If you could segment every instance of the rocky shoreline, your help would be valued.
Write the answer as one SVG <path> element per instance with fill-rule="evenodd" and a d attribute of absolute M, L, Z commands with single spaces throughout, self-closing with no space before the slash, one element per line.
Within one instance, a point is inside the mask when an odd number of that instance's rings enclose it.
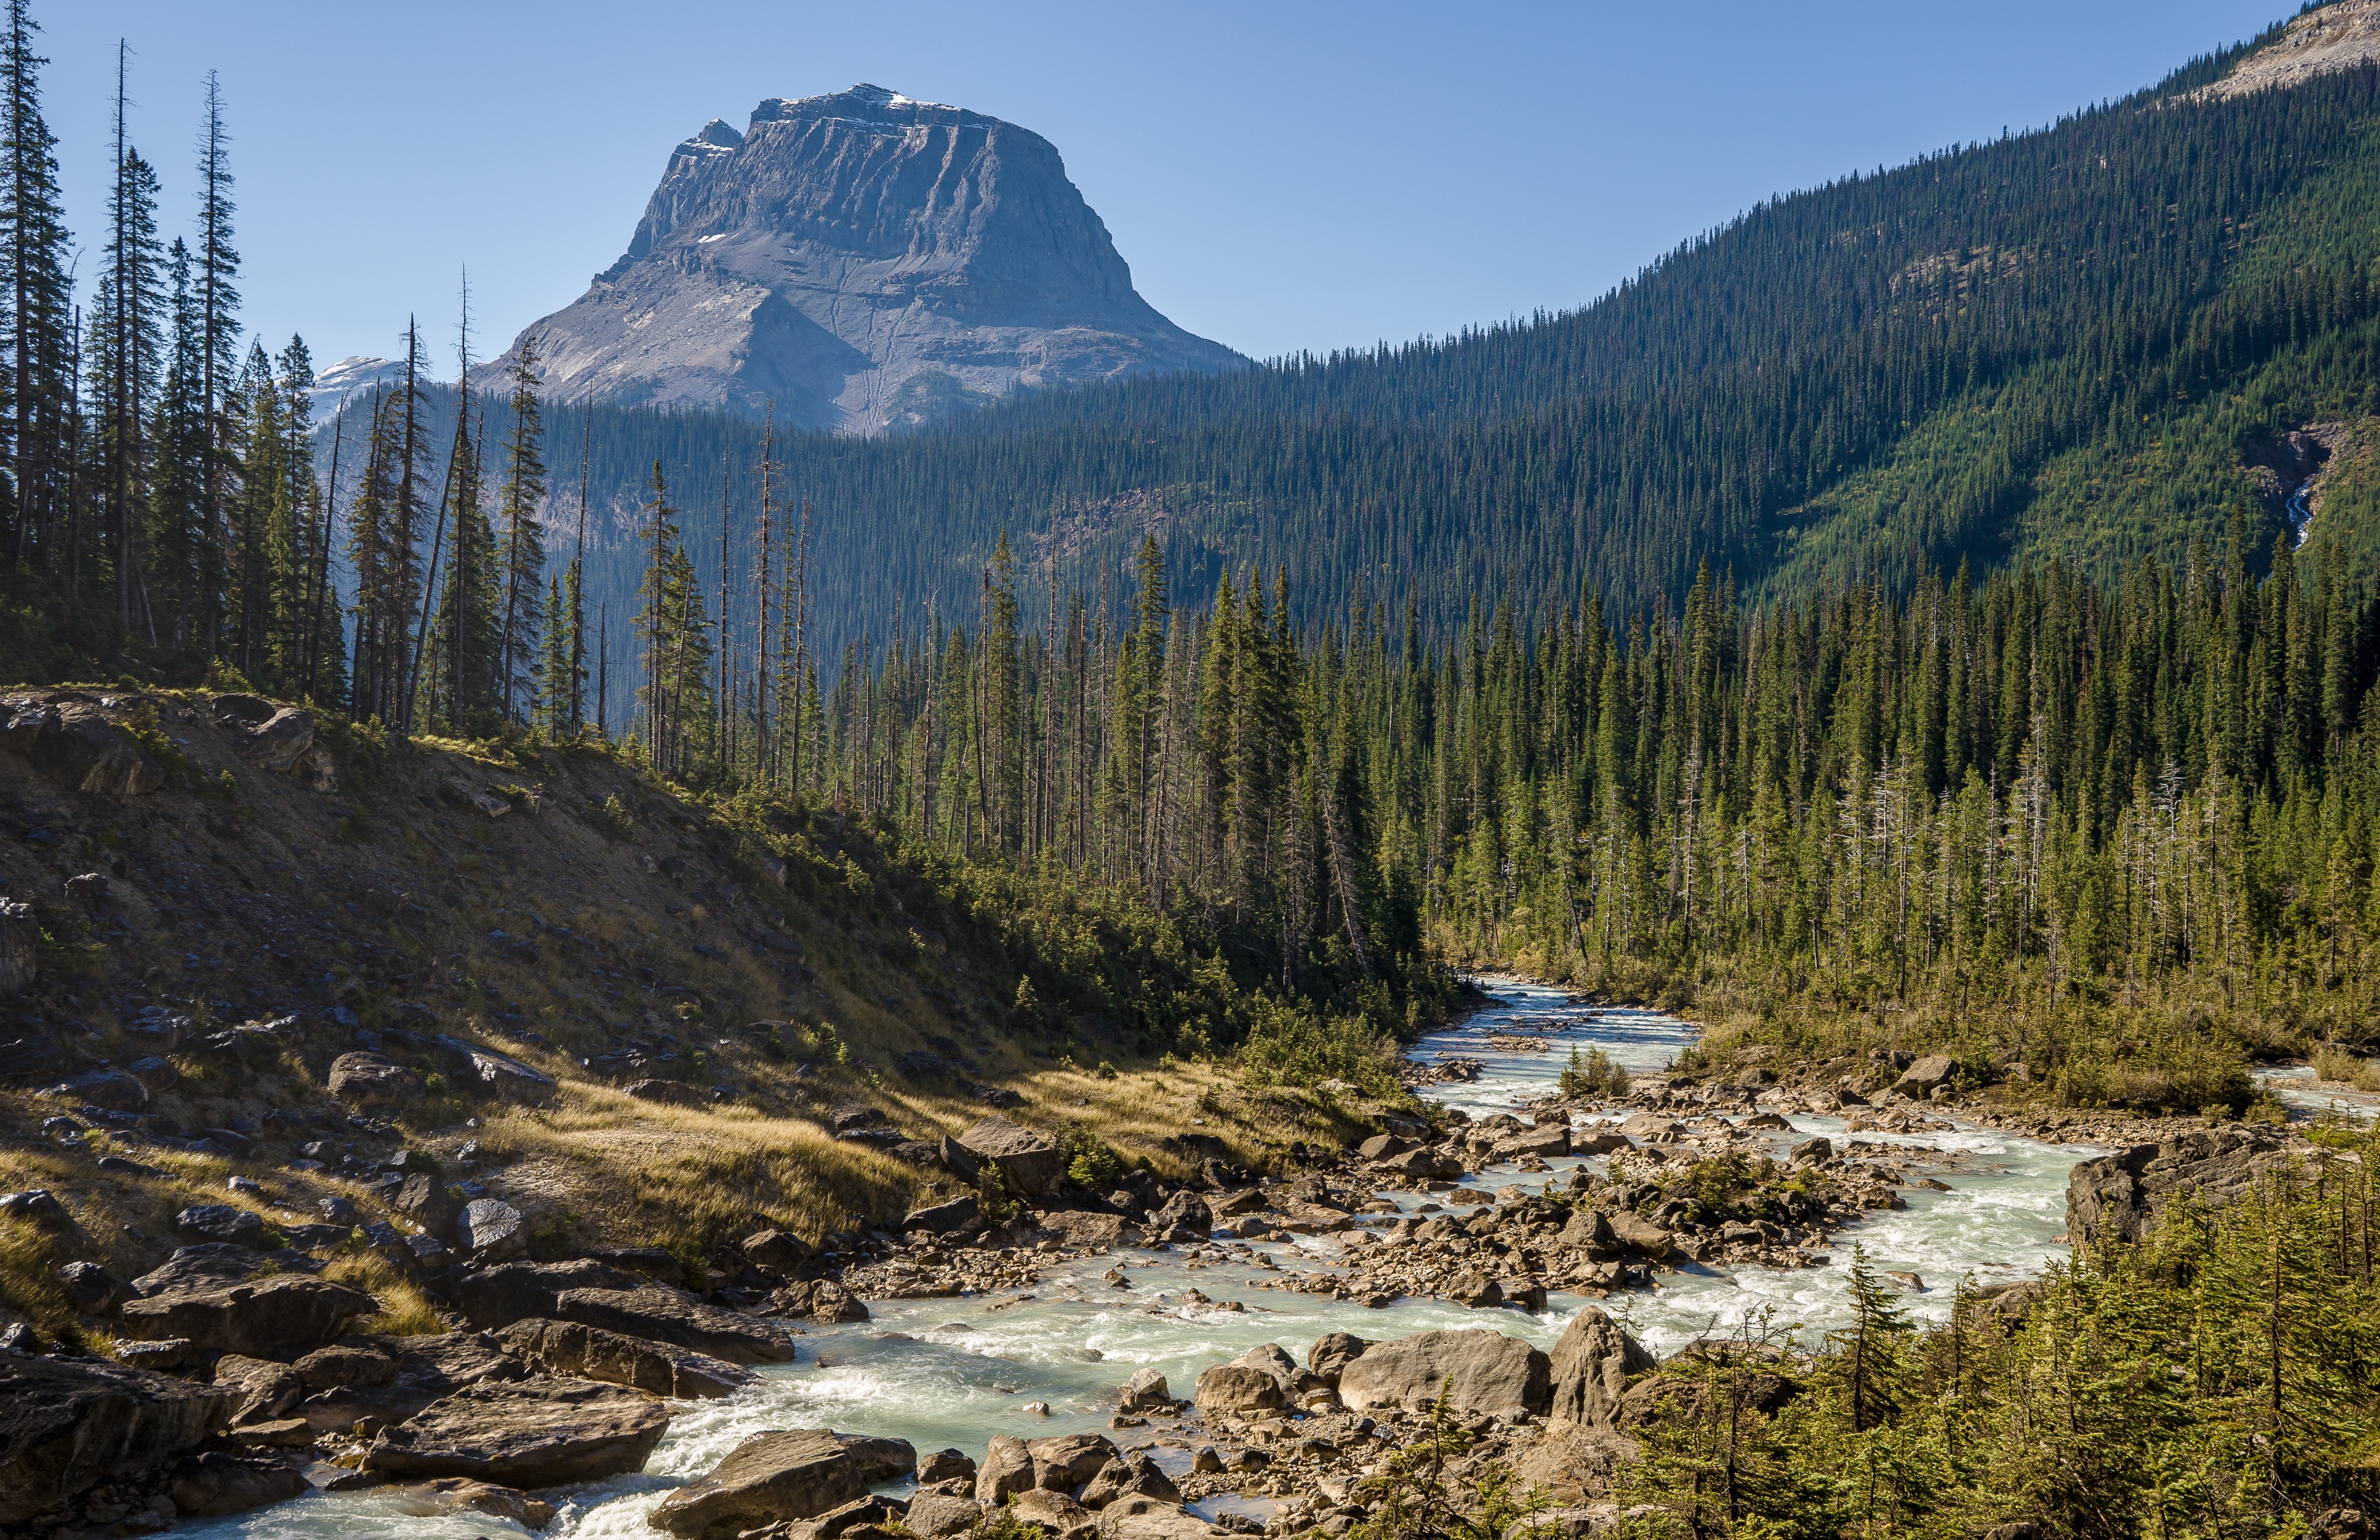
<path fill-rule="evenodd" d="M 390 1219 L 347 1211 L 268 1236 L 246 1210 L 200 1205 L 176 1217 L 184 1244 L 163 1267 L 123 1283 L 86 1262 L 60 1267 L 60 1283 L 118 1344 L 115 1363 L 10 1327 L 0 1356 L 0 1533 L 55 1540 L 145 1534 L 298 1496 L 399 1484 L 432 1508 L 467 1507 L 538 1528 L 554 1510 L 535 1491 L 641 1469 L 682 1401 L 735 1394 L 761 1365 L 795 1362 L 808 1327 L 867 1319 L 866 1300 L 1012 1294 L 1131 1246 L 1167 1248 L 1186 1267 L 1246 1267 L 1255 1285 L 1378 1305 L 1422 1295 L 1480 1310 L 1485 1329 L 1427 1332 L 1385 1343 L 1332 1332 L 1297 1362 L 1273 1345 L 1205 1370 L 1186 1403 L 1146 1372 L 1120 1389 L 1111 1431 L 917 1456 L 901 1441 L 822 1430 L 759 1436 L 668 1501 L 654 1521 L 677 1535 L 959 1534 L 997 1507 L 1061 1539 L 1144 1534 L 1178 1540 L 1252 1524 L 1226 1511 L 1210 1522 L 1183 1506 L 1224 1493 L 1277 1500 L 1269 1532 L 1341 1534 L 1365 1515 L 1364 1484 L 1414 1440 L 1448 1436 L 1432 1402 L 1443 1387 L 1468 1461 L 1502 1461 L 1562 1504 L 1591 1504 L 1627 1449 L 1629 1385 L 1654 1359 L 1590 1304 L 1550 1355 L 1491 1327 L 1499 1306 L 1542 1312 L 1549 1291 L 1595 1297 L 1649 1285 L 1669 1267 L 1815 1266 L 1841 1228 L 1958 1164 L 1957 1154 L 1860 1135 L 1919 1136 L 1967 1124 L 2126 1147 L 2076 1167 L 2069 1223 L 2079 1237 L 2135 1236 L 2173 1193 L 2235 1197 L 2262 1172 L 2315 1152 L 2273 1127 L 2025 1114 L 1953 1090 L 1943 1062 L 1885 1058 L 1850 1075 L 1775 1084 L 1651 1076 L 1618 1096 L 1548 1096 L 1515 1113 L 1389 1116 L 1352 1150 L 1306 1149 L 1294 1170 L 1259 1177 L 1208 1156 L 1187 1182 L 1124 1170 L 1105 1194 L 1069 1185 L 1059 1144 L 996 1115 L 930 1150 L 946 1191 L 890 1230 L 818 1248 L 768 1228 L 698 1272 L 659 1250 L 532 1261 L 516 1215 L 496 1199 L 465 1201 L 428 1169 L 374 1188 Z M 405 1336 L 356 1329 L 382 1307 L 367 1291 L 320 1276 L 327 1255 L 363 1252 L 427 1294 L 443 1329 Z M 1251 1242 L 1327 1234 L 1341 1246 L 1335 1265 L 1287 1270 Z M 1842 1142 L 1794 1134 L 1791 1110 L 1848 1119 Z M 39 1224 L 58 1206 L 46 1193 L 0 1196 L 0 1209 Z M 1605 1170 L 1554 1173 L 1550 1160 L 1600 1156 Z M 895 1501 L 868 1489 L 915 1476 L 914 1496 Z M 1130 1291 L 1135 1279 L 1118 1262 L 1098 1286 Z M 1172 1304 L 1214 1304 L 1194 1289 Z"/>

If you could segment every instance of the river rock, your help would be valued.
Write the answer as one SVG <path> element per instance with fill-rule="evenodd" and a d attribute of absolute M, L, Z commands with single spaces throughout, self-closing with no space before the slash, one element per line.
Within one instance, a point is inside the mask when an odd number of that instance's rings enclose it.
<path fill-rule="evenodd" d="M 297 1371 L 289 1364 L 227 1353 L 217 1359 L 212 1369 L 212 1382 L 237 1397 L 229 1420 L 235 1428 L 278 1419 L 305 1394 L 305 1384 Z"/>
<path fill-rule="evenodd" d="M 948 1201 L 911 1211 L 901 1222 L 900 1229 L 903 1232 L 921 1231 L 938 1235 L 951 1234 L 977 1227 L 981 1221 L 981 1205 L 976 1194 L 968 1194 Z"/>
<path fill-rule="evenodd" d="M 783 1273 L 793 1271 L 807 1263 L 813 1254 L 809 1245 L 792 1232 L 771 1227 L 749 1235 L 740 1243 L 739 1249 L 746 1260 L 755 1266 Z"/>
<path fill-rule="evenodd" d="M 731 1363 L 672 1344 L 654 1342 L 574 1322 L 531 1319 L 515 1323 L 495 1335 L 507 1351 L 553 1375 L 627 1386 L 660 1396 L 681 1400 L 722 1398 L 753 1380 L 751 1373 Z"/>
<path fill-rule="evenodd" d="M 1209 1525 L 1177 1505 L 1142 1498 L 1126 1498 L 1111 1504 L 1099 1515 L 1099 1533 L 1103 1540 L 1215 1540 L 1228 1533 Z"/>
<path fill-rule="evenodd" d="M 1033 1468 L 1035 1487 L 1073 1493 L 1092 1479 L 1117 1453 L 1116 1446 L 1103 1436 L 1083 1433 L 1030 1440 L 1026 1448 Z"/>
<path fill-rule="evenodd" d="M 444 1478 L 413 1488 L 414 1495 L 448 1511 L 471 1510 L 534 1531 L 541 1529 L 552 1522 L 559 1511 L 554 1505 L 509 1487 L 462 1478 Z"/>
<path fill-rule="evenodd" d="M 393 1383 L 399 1368 L 396 1356 L 369 1342 L 337 1342 L 302 1356 L 292 1366 L 305 1387 L 314 1392 L 350 1388 L 376 1388 Z"/>
<path fill-rule="evenodd" d="M 1633 1214 L 1623 1211 L 1609 1217 L 1611 1233 L 1620 1245 L 1648 1258 L 1660 1259 L 1669 1256 L 1675 1240 L 1670 1231 Z"/>
<path fill-rule="evenodd" d="M 1955 1072 L 1955 1062 L 1948 1054 L 1932 1054 L 1916 1059 L 1899 1077 L 1891 1088 L 1897 1093 L 1922 1099 L 1928 1097 L 1934 1089 L 1949 1083 Z"/>
<path fill-rule="evenodd" d="M 1335 1331 L 1323 1335 L 1307 1350 L 1306 1367 L 1335 1390 L 1339 1385 L 1345 1367 L 1362 1355 L 1372 1344 L 1365 1340 L 1344 1331 Z"/>
<path fill-rule="evenodd" d="M 1500 1284 L 1478 1268 L 1465 1268 L 1454 1274 L 1441 1285 L 1441 1291 L 1449 1300 L 1473 1309 L 1491 1308 L 1502 1304 L 1504 1297 Z"/>
<path fill-rule="evenodd" d="M 1034 1487 L 1034 1464 L 1025 1440 L 1008 1436 L 994 1436 L 976 1473 L 976 1499 L 988 1508 L 997 1507 L 1008 1498 Z"/>
<path fill-rule="evenodd" d="M 1194 1388 L 1194 1402 L 1201 1417 L 1209 1420 L 1227 1416 L 1276 1415 L 1290 1404 L 1290 1393 L 1284 1379 L 1269 1365 L 1247 1362 L 1244 1357 L 1209 1367 L 1199 1375 Z"/>
<path fill-rule="evenodd" d="M 759 1433 L 746 1439 L 704 1477 L 670 1494 L 649 1516 L 651 1525 L 684 1540 L 732 1540 L 742 1532 L 781 1521 L 815 1519 L 868 1495 L 861 1463 L 832 1432 L 820 1428 Z"/>
<path fill-rule="evenodd" d="M 1128 1226 L 1122 1217 L 1107 1212 L 1082 1210 L 1060 1210 L 1043 1213 L 1037 1226 L 1044 1235 L 1057 1239 L 1066 1249 L 1096 1254 L 1105 1252 L 1137 1237 L 1139 1232 Z"/>
<path fill-rule="evenodd" d="M 856 1434 L 836 1434 L 837 1441 L 858 1467 L 861 1479 L 870 1485 L 914 1477 L 919 1464 L 913 1445 L 904 1439 Z"/>
<path fill-rule="evenodd" d="M 345 1354 L 377 1354 L 391 1363 L 387 1378 L 365 1367 L 343 1384 L 328 1384 L 300 1404 L 297 1412 L 319 1433 L 349 1433 L 368 1417 L 382 1425 L 402 1422 L 460 1389 L 478 1384 L 511 1382 L 528 1377 L 527 1366 L 485 1333 L 462 1331 L 405 1338 L 352 1337 L 298 1361 L 300 1378 L 329 1378 L 335 1373 L 322 1355 L 339 1354 L 346 1365 L 359 1363 Z"/>
<path fill-rule="evenodd" d="M 1591 1250 L 1607 1250 L 1616 1247 L 1618 1243 L 1609 1219 L 1599 1210 L 1581 1208 L 1572 1212 L 1558 1237 L 1560 1245 Z"/>
<path fill-rule="evenodd" d="M 921 1486 L 932 1485 L 945 1481 L 965 1480 L 972 1482 L 977 1474 L 978 1463 L 962 1450 L 953 1448 L 932 1452 L 920 1458 L 915 1477 Z"/>
<path fill-rule="evenodd" d="M 1086 1540 L 1099 1532 L 1096 1518 L 1072 1497 L 1062 1491 L 1037 1488 L 1019 1495 L 1009 1510 L 1015 1522 L 1036 1528 L 1062 1540 Z"/>
<path fill-rule="evenodd" d="M 452 1298 L 475 1328 L 496 1330 L 528 1317 L 552 1318 L 562 1292 L 580 1289 L 628 1291 L 646 1281 L 638 1275 L 595 1258 L 579 1258 L 559 1263 L 515 1263 L 488 1267 L 448 1279 Z"/>
<path fill-rule="evenodd" d="M 2163 1144 L 2143 1145 L 2077 1165 L 2070 1175 L 2067 1207 L 2068 1233 L 2077 1246 L 2114 1238 L 2135 1243 L 2145 1236 L 2168 1198 L 2178 1193 L 2190 1193 L 2210 1208 L 2221 1208 L 2246 1196 L 2259 1178 L 2288 1164 L 2289 1157 L 2278 1136 L 2248 1129 L 2192 1130 Z"/>
<path fill-rule="evenodd" d="M 1550 1355 L 1549 1370 L 1551 1386 L 1548 1414 L 1550 1422 L 1604 1427 L 1612 1426 L 1630 1376 L 1651 1371 L 1657 1364 L 1652 1355 L 1601 1308 L 1587 1305 L 1571 1322 Z"/>
<path fill-rule="evenodd" d="M 423 1085 L 418 1074 L 376 1052 L 356 1051 L 340 1055 L 332 1065 L 325 1083 L 332 1096 L 360 1105 L 400 1105 L 417 1100 L 423 1093 Z"/>
<path fill-rule="evenodd" d="M 1443 1388 L 1451 1409 L 1518 1422 L 1523 1413 L 1543 1413 L 1550 1396 L 1550 1364 L 1548 1355 L 1524 1340 L 1488 1330 L 1445 1330 L 1375 1344 L 1342 1370 L 1339 1396 L 1350 1411 L 1393 1410 L 1426 1412 Z"/>
<path fill-rule="evenodd" d="M 1497 1153 L 1511 1158 L 1532 1155 L 1545 1159 L 1572 1154 L 1570 1129 L 1566 1122 L 1556 1116 L 1534 1127 L 1499 1141 L 1494 1147 Z"/>
<path fill-rule="evenodd" d="M 12 1529 L 71 1503 L 96 1485 L 140 1478 L 168 1464 L 214 1434 L 226 1422 L 234 1399 L 227 1391 L 99 1359 L 67 1359 L 0 1354 L 0 1529 Z"/>
<path fill-rule="evenodd" d="M 123 1335 L 145 1341 L 186 1337 L 200 1352 L 230 1352 L 286 1363 L 326 1344 L 352 1320 L 372 1314 L 378 1307 L 370 1295 L 328 1280 L 298 1274 L 281 1274 L 234 1280 L 194 1274 L 164 1285 L 145 1288 L 158 1274 L 135 1281 L 144 1295 L 122 1305 Z"/>
<path fill-rule="evenodd" d="M 998 1168 L 1009 1193 L 1036 1196 L 1053 1188 L 1064 1172 L 1064 1154 L 1049 1139 L 995 1114 L 982 1119 L 954 1140 L 944 1139 L 941 1151 L 944 1163 L 964 1180 L 976 1181 L 986 1164 Z"/>
<path fill-rule="evenodd" d="M 556 1297 L 551 1317 L 688 1349 L 737 1364 L 790 1362 L 795 1354 L 793 1339 L 782 1324 L 707 1304 L 684 1292 L 653 1283 L 642 1282 L 633 1289 L 565 1289 Z"/>
<path fill-rule="evenodd" d="M 1180 1501 L 1181 1493 L 1171 1478 L 1143 1451 L 1135 1449 L 1119 1453 L 1104 1463 L 1077 1494 L 1078 1500 L 1087 1510 L 1099 1510 L 1120 1500 L 1137 1496 L 1172 1503 Z"/>
<path fill-rule="evenodd" d="M 1460 1157 L 1448 1151 L 1431 1146 L 1418 1146 L 1378 1161 L 1381 1170 L 1396 1174 L 1430 1180 L 1459 1179 L 1466 1170 Z"/>
<path fill-rule="evenodd" d="M 642 1392 L 582 1380 L 541 1378 L 510 1383 L 482 1383 L 466 1388 L 380 1433 L 366 1454 L 366 1468 L 398 1478 L 456 1476 L 527 1489 L 596 1479 L 641 1469 L 671 1420 L 669 1410 Z"/>
<path fill-rule="evenodd" d="M 1127 1413 L 1172 1411 L 1173 1404 L 1166 1376 L 1152 1367 L 1144 1367 L 1135 1372 L 1119 1394 L 1119 1410 Z"/>
<path fill-rule="evenodd" d="M 210 1450 L 177 1461 L 171 1473 L 170 1489 L 176 1507 L 183 1517 L 217 1517 L 238 1513 L 300 1496 L 310 1485 L 298 1471 L 274 1460 L 240 1459 L 218 1450 Z"/>

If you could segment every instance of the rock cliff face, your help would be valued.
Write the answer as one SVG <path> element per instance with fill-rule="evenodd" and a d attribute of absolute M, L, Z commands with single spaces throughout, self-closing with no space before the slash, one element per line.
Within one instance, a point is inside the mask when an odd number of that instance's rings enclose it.
<path fill-rule="evenodd" d="M 775 411 L 782 421 L 863 433 L 962 411 L 1021 384 L 1099 380 L 1145 370 L 1220 370 L 1245 362 L 1230 349 L 1183 332 L 1139 297 L 1104 225 L 1068 179 L 1057 150 L 1038 136 L 998 119 L 860 85 L 832 95 L 761 102 L 744 133 L 716 119 L 676 149 L 625 253 L 573 305 L 522 332 L 537 344 L 550 397 Z"/>
<path fill-rule="evenodd" d="M 2257 91 L 2299 85 L 2319 75 L 2358 67 L 2380 57 L 2380 0 L 2338 0 L 2292 19 L 2278 40 L 2241 59 L 2223 79 L 2194 92 L 2194 96 L 2217 98 L 2244 95 Z"/>

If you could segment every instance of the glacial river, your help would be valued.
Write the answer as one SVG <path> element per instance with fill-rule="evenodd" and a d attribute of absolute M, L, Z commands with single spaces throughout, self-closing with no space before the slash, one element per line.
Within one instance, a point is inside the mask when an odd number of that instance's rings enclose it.
<path fill-rule="evenodd" d="M 795 1364 L 763 1369 L 760 1382 L 725 1400 L 686 1403 L 643 1473 L 544 1495 L 563 1507 L 550 1536 L 657 1536 L 644 1517 L 668 1489 L 701 1474 L 752 1432 L 811 1426 L 907 1438 L 922 1452 L 953 1446 L 978 1458 L 991 1437 L 1104 1430 L 1117 1387 L 1145 1365 L 1160 1370 L 1177 1397 L 1187 1397 L 1200 1369 L 1271 1340 L 1298 1356 L 1323 1332 L 1344 1329 L 1376 1341 L 1439 1328 L 1492 1328 L 1550 1347 L 1585 1300 L 1557 1293 L 1542 1316 L 1408 1299 L 1381 1309 L 1256 1285 L 1338 1255 L 1331 1237 L 1156 1252 L 1126 1251 L 1050 1269 L 1033 1290 L 978 1297 L 870 1302 L 870 1321 L 810 1331 Z M 1604 1300 L 1658 1354 L 1769 1308 L 1777 1324 L 1819 1332 L 1842 1320 L 1852 1241 L 1859 1240 L 1878 1269 L 1918 1274 L 1924 1285 L 1903 1300 L 1919 1317 L 1944 1316 L 1962 1273 L 1984 1284 L 2031 1276 L 2067 1253 L 2059 1243 L 2068 1169 L 2099 1150 L 1964 1128 L 1951 1133 L 1857 1135 L 1864 1141 L 1939 1150 L 1947 1191 L 1909 1190 L 1904 1209 L 1876 1212 L 1833 1241 L 1828 1266 L 1798 1269 L 1698 1267 L 1660 1275 L 1658 1288 Z M 1473 1057 L 1487 1064 L 1479 1080 L 1432 1085 L 1423 1093 L 1479 1118 L 1553 1089 L 1572 1046 L 1599 1046 L 1633 1073 L 1658 1071 L 1693 1039 L 1690 1025 L 1657 1013 L 1572 1004 L 1552 988 L 1496 979 L 1499 1005 L 1415 1046 L 1415 1058 Z M 391 1490 L 308 1497 L 239 1517 L 176 1527 L 176 1534 L 261 1540 L 460 1540 L 516 1531 L 478 1512 L 433 1513 Z M 1567 1158 L 1533 1176 L 1502 1168 L 1473 1182 L 1489 1187 L 1564 1183 L 1578 1166 L 1601 1171 L 1603 1160 Z M 1789 1114 L 1796 1139 L 1821 1133 L 1843 1145 L 1842 1120 Z M 1487 1041 L 1494 1034 L 1546 1037 L 1547 1052 L 1499 1052 Z M 1186 1467 L 1187 1450 L 1159 1449 L 1160 1463 Z M 1128 1275 L 1128 1289 L 1101 1280 L 1112 1265 Z M 1428 1199 L 1392 1194 L 1407 1212 Z"/>

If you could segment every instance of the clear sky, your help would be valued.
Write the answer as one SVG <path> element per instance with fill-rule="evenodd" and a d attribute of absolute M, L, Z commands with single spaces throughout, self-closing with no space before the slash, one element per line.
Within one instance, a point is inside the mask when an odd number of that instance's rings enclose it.
<path fill-rule="evenodd" d="M 707 0 L 701 5 L 423 0 L 373 6 L 234 0 L 32 0 L 51 62 L 43 80 L 74 230 L 95 250 L 100 239 L 118 37 L 130 42 L 131 139 L 164 174 L 167 234 L 188 228 L 203 73 L 219 70 L 228 108 L 247 321 L 274 345 L 301 331 L 320 360 L 394 351 L 408 311 L 419 311 L 450 353 L 459 274 L 468 265 L 482 357 L 574 297 L 622 251 L 674 144 L 716 115 L 742 127 L 758 100 L 830 91 L 861 80 L 1013 120 L 1052 139 L 1152 303 L 1184 326 L 1258 357 L 1403 338 L 1587 301 L 1681 240 L 1773 193 L 2027 125 L 2151 82 L 2170 67 L 2294 11 L 2288 0 L 2000 0 L 1987 6 L 1914 3 L 1351 4 L 811 4 L 807 0 Z"/>

